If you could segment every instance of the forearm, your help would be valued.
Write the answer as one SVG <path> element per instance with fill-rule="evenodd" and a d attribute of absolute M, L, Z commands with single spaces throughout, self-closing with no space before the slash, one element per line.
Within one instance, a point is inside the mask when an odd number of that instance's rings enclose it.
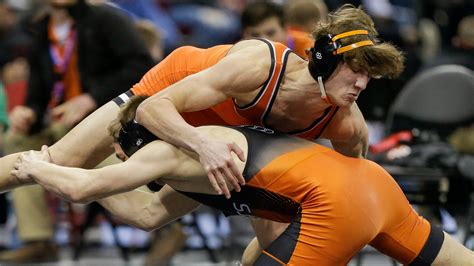
<path fill-rule="evenodd" d="M 80 202 L 78 194 L 80 193 L 84 193 L 83 183 L 87 181 L 86 170 L 75 168 L 68 168 L 64 167 L 41 161 L 35 163 L 34 167 L 30 171 L 29 175 L 34 181 L 44 187 L 46 190 L 51 191 L 66 200 L 74 202 Z"/>
<path fill-rule="evenodd" d="M 154 134 L 163 140 L 174 145 L 190 150 L 196 151 L 206 138 L 205 135 L 194 127 L 190 125 L 185 121 L 171 101 L 166 98 L 160 98 L 156 99 L 153 99 L 152 102 L 145 102 L 142 107 L 138 107 L 136 120 Z"/>
<path fill-rule="evenodd" d="M 4 192 L 15 188 L 24 185 L 28 185 L 34 183 L 32 182 L 22 182 L 12 175 L 11 176 L 11 172 L 13 169 L 14 164 L 17 160 L 20 154 L 21 153 L 14 153 L 16 154 L 11 154 L 0 158 L 0 192 Z"/>

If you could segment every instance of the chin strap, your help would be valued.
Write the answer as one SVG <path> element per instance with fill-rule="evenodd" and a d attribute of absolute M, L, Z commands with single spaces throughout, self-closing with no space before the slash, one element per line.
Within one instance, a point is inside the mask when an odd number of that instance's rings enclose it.
<path fill-rule="evenodd" d="M 318 81 L 319 87 L 321 94 L 321 98 L 325 100 L 327 104 L 334 105 L 331 101 L 328 95 L 326 94 L 324 86 L 322 79 L 322 77 L 320 76 L 318 76 Z"/>

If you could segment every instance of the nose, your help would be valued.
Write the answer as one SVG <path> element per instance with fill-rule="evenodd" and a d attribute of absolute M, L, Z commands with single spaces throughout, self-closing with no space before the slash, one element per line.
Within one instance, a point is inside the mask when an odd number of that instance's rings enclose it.
<path fill-rule="evenodd" d="M 361 91 L 365 89 L 370 79 L 370 76 L 369 78 L 368 73 L 360 73 L 357 78 L 356 81 L 355 86 L 358 90 L 362 90 Z"/>

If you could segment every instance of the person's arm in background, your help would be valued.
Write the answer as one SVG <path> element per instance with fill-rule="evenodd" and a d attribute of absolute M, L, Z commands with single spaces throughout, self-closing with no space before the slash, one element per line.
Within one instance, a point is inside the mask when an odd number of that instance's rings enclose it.
<path fill-rule="evenodd" d="M 96 34 L 94 37 L 100 36 L 102 39 L 100 44 L 103 48 L 105 55 L 100 60 L 111 60 L 105 64 L 110 66 L 101 70 L 101 73 L 96 73 L 96 75 L 86 77 L 83 83 L 91 97 L 94 99 L 98 106 L 100 106 L 124 92 L 130 89 L 134 84 L 138 82 L 147 71 L 154 66 L 153 59 L 149 53 L 145 43 L 135 27 L 132 20 L 120 11 L 115 8 L 106 5 L 104 6 L 96 6 L 93 14 L 95 15 L 78 22 L 86 24 L 87 27 L 92 27 Z M 85 51 L 86 54 L 91 51 Z"/>
<path fill-rule="evenodd" d="M 78 64 L 84 93 L 53 109 L 53 116 L 62 117 L 59 121 L 69 125 L 74 125 L 98 107 L 131 88 L 153 65 L 153 61 L 144 42 L 134 26 L 133 21 L 119 10 L 107 5 L 100 5 L 96 6 L 85 6 L 84 12 L 74 15 L 79 31 L 78 37 L 79 47 L 78 53 L 79 59 Z"/>
<path fill-rule="evenodd" d="M 40 128 L 49 99 L 50 95 L 50 91 L 47 87 L 45 77 L 42 75 L 50 70 L 52 76 L 52 70 L 42 68 L 41 62 L 41 51 L 38 45 L 32 47 L 28 54 L 27 59 L 28 65 L 30 69 L 28 79 L 28 86 L 24 105 L 19 105 L 14 107 L 9 114 L 10 130 L 13 134 L 26 134 L 31 131 L 35 131 Z M 38 43 L 37 38 L 34 43 Z"/>
<path fill-rule="evenodd" d="M 241 95 L 258 89 L 267 78 L 270 64 L 268 45 L 260 41 L 247 41 L 255 42 L 251 48 L 247 48 L 228 54 L 215 65 L 203 71 L 187 77 L 145 100 L 138 108 L 136 118 L 138 122 L 143 125 L 154 134 L 167 142 L 195 152 L 199 155 L 199 159 L 207 173 L 211 184 L 218 193 L 223 193 L 229 198 L 230 194 L 225 181 L 233 185 L 236 191 L 240 190 L 239 182 L 244 185 L 245 180 L 233 160 L 231 152 L 235 153 L 242 161 L 244 156 L 241 149 L 231 141 L 220 141 L 209 138 L 207 134 L 199 131 L 184 120 L 180 113 L 203 110 L 219 104 L 229 98 L 237 98 Z M 232 49 L 239 48 L 237 43 Z"/>

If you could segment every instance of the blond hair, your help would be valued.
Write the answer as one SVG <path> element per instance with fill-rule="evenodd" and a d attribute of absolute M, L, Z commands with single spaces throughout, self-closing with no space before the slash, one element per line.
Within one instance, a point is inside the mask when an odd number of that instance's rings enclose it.
<path fill-rule="evenodd" d="M 121 106 L 116 118 L 109 123 L 108 130 L 109 134 L 115 139 L 117 139 L 121 130 L 123 125 L 130 121 L 135 119 L 137 107 L 149 97 L 140 95 L 138 96 L 132 96 L 129 101 L 122 105 Z"/>
<path fill-rule="evenodd" d="M 157 28 L 151 21 L 144 19 L 135 22 L 135 27 L 149 49 L 158 43 L 162 43 L 162 35 L 160 31 Z"/>
<path fill-rule="evenodd" d="M 394 78 L 399 76 L 403 70 L 404 66 L 404 57 L 402 52 L 398 50 L 395 46 L 389 43 L 380 43 L 377 39 L 378 33 L 375 28 L 374 23 L 371 17 L 363 11 L 361 7 L 356 8 L 352 5 L 347 4 L 328 14 L 328 23 L 320 22 L 312 34 L 314 39 L 318 39 L 328 34 L 335 35 L 354 30 L 362 29 L 368 31 L 369 35 L 355 35 L 341 39 L 341 45 L 346 46 L 361 41 L 367 40 L 369 38 L 376 43 L 372 46 L 366 46 L 353 49 L 342 54 L 343 60 L 354 71 L 367 71 L 371 77 L 381 77 Z"/>

